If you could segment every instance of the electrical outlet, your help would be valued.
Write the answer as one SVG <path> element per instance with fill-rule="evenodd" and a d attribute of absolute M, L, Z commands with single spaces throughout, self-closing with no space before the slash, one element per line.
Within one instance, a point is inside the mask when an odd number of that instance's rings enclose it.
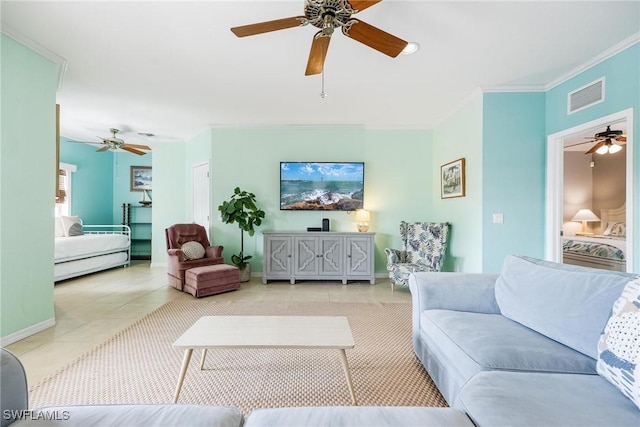
<path fill-rule="evenodd" d="M 493 223 L 496 224 L 502 224 L 503 222 L 503 214 L 501 213 L 494 213 L 493 216 Z"/>

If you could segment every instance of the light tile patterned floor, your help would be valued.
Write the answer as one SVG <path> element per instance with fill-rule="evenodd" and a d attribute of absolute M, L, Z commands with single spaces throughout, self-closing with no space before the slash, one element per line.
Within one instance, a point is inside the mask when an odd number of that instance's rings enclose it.
<path fill-rule="evenodd" d="M 7 346 L 8 350 L 17 355 L 25 366 L 29 384 L 35 384 L 142 317 L 166 303 L 176 299 L 192 299 L 193 297 L 168 286 L 165 269 L 161 267 L 150 268 L 149 262 L 135 261 L 131 267 L 115 269 L 61 282 L 55 285 L 54 293 L 56 318 L 56 326 Z M 253 277 L 250 282 L 245 283 L 236 291 L 212 296 L 205 299 L 252 301 L 309 301 L 321 303 L 342 302 L 410 302 L 411 298 L 408 289 L 402 288 L 391 291 L 388 279 L 377 279 L 374 286 L 365 281 L 342 285 L 340 281 L 332 282 L 308 281 L 292 285 L 287 282 L 271 282 L 264 286 L 260 277 Z"/>

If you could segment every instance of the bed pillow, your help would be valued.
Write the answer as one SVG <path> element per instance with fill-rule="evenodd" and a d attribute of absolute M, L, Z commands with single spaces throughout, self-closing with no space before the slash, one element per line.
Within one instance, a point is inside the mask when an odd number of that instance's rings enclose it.
<path fill-rule="evenodd" d="M 603 235 L 607 236 L 624 237 L 626 236 L 626 226 L 625 222 L 608 222 L 607 226 L 603 234 Z"/>
<path fill-rule="evenodd" d="M 63 227 L 64 235 L 67 237 L 79 236 L 84 234 L 83 232 L 82 223 L 79 217 L 75 216 L 62 216 L 61 219 Z"/>
<path fill-rule="evenodd" d="M 200 259 L 204 257 L 205 253 L 205 248 L 199 242 L 195 241 L 190 241 L 185 243 L 180 247 L 183 253 L 186 260 L 191 260 Z"/>
<path fill-rule="evenodd" d="M 56 216 L 54 219 L 55 229 L 54 236 L 57 237 L 65 237 L 64 228 L 62 223 L 62 219 L 60 217 Z"/>
<path fill-rule="evenodd" d="M 640 276 L 626 285 L 620 296 L 613 305 L 611 316 L 607 323 L 598 343 L 598 349 L 597 372 L 618 388 L 621 392 L 635 403 L 640 409 Z"/>

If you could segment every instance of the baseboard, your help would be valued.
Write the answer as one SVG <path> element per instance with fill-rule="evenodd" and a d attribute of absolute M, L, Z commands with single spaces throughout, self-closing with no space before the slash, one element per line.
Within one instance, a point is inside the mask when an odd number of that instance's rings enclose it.
<path fill-rule="evenodd" d="M 33 325 L 0 338 L 0 345 L 4 347 L 11 344 L 47 329 L 56 325 L 55 317 L 51 318 Z"/>

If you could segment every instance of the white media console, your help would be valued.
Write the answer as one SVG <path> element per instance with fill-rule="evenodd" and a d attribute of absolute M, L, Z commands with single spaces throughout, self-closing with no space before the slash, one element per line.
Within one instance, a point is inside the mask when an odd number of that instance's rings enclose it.
<path fill-rule="evenodd" d="M 297 280 L 341 280 L 344 285 L 349 280 L 368 280 L 371 284 L 375 283 L 374 241 L 375 233 L 365 232 L 286 232 L 264 231 L 263 283 L 266 284 L 268 280 L 289 280 L 292 285 Z"/>

